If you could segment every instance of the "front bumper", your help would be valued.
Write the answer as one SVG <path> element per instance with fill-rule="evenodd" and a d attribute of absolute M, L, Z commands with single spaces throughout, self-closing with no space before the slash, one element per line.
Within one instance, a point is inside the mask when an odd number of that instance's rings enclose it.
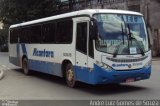
<path fill-rule="evenodd" d="M 94 65 L 94 69 L 93 70 L 89 76 L 90 77 L 89 79 L 89 83 L 92 84 L 102 84 L 117 83 L 123 83 L 127 81 L 127 79 L 134 79 L 134 81 L 144 80 L 145 79 L 149 79 L 151 74 L 151 65 L 150 67 L 146 67 L 141 69 L 132 70 L 124 71 L 119 71 L 113 70 L 109 71 L 102 68 L 96 65 Z"/>

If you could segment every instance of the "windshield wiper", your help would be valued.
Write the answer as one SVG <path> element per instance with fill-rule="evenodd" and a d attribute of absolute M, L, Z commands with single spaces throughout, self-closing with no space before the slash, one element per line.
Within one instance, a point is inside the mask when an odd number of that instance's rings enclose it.
<path fill-rule="evenodd" d="M 144 51 L 141 47 L 139 43 L 136 38 L 132 36 L 131 30 L 129 25 L 128 23 L 128 27 L 129 33 L 128 32 L 129 39 L 131 42 L 132 44 L 132 40 L 136 40 L 135 41 L 137 44 L 141 52 L 142 56 L 146 55 L 145 54 Z"/>
<path fill-rule="evenodd" d="M 121 32 L 122 36 L 123 44 L 124 46 L 124 37 L 125 33 L 124 32 L 122 22 L 121 24 L 122 34 Z"/>
<path fill-rule="evenodd" d="M 133 40 L 137 43 L 138 47 L 139 48 L 142 55 L 143 56 L 145 56 L 144 50 L 142 49 L 139 43 L 136 38 L 133 37 L 131 31 L 129 24 L 127 25 L 129 32 L 127 35 L 127 30 L 125 26 L 125 30 L 126 30 L 124 33 L 122 22 L 121 24 L 122 31 L 122 35 L 123 39 L 122 37 L 123 41 L 122 43 L 121 43 L 117 46 L 115 51 L 113 55 L 114 58 L 117 56 L 119 49 L 122 44 L 124 45 L 124 36 L 125 34 L 127 36 L 128 44 L 128 53 L 130 53 L 130 42 L 129 42 L 130 40 L 132 45 L 132 40 Z M 126 25 L 126 24 L 125 23 L 125 25 Z"/>
<path fill-rule="evenodd" d="M 124 41 L 125 43 L 124 38 L 125 34 L 126 35 L 124 31 L 123 24 L 121 22 L 121 30 L 122 30 L 121 34 L 122 36 L 123 44 L 124 46 Z M 121 42 L 116 48 L 116 50 L 113 55 L 114 58 L 117 56 L 119 49 L 122 44 Z"/>

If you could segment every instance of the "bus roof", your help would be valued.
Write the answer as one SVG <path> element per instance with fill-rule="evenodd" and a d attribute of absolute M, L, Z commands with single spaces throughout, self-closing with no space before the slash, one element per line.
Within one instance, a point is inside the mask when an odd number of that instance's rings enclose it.
<path fill-rule="evenodd" d="M 42 22 L 50 21 L 52 20 L 64 18 L 77 16 L 82 15 L 87 15 L 91 17 L 92 17 L 93 14 L 98 13 L 111 13 L 124 14 L 139 15 L 143 16 L 142 15 L 142 14 L 137 12 L 122 10 L 107 9 L 88 9 L 84 10 L 76 11 L 73 12 L 62 14 L 54 16 L 44 18 L 35 20 L 22 23 L 9 26 L 11 27 L 9 28 L 14 28 L 24 26 L 30 25 Z"/>

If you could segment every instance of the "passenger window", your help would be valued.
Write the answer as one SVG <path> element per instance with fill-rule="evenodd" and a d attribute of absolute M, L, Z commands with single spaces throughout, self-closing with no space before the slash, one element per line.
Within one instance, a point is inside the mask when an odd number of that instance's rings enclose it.
<path fill-rule="evenodd" d="M 37 26 L 32 26 L 30 29 L 30 36 L 32 39 L 31 38 L 31 43 L 41 43 L 41 25 L 35 25 Z"/>
<path fill-rule="evenodd" d="M 56 39 L 56 43 L 60 43 L 61 45 L 61 43 L 68 44 L 72 42 L 73 28 L 73 21 L 71 20 L 64 20 L 66 21 L 61 21 L 57 23 L 57 28 Z"/>
<path fill-rule="evenodd" d="M 42 36 L 42 40 L 43 42 L 41 43 L 55 43 L 55 24 L 53 21 L 52 23 L 48 23 L 43 25 Z"/>

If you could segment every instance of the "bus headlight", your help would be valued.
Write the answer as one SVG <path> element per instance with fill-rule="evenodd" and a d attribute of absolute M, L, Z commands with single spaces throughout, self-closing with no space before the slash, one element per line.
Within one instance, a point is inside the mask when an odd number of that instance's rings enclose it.
<path fill-rule="evenodd" d="M 96 61 L 96 64 L 101 67 L 108 71 L 112 71 L 113 70 L 112 67 L 111 67 L 108 65 L 102 62 Z"/>
<path fill-rule="evenodd" d="M 147 63 L 144 67 L 147 68 L 151 66 L 152 62 L 151 60 L 148 62 Z"/>

